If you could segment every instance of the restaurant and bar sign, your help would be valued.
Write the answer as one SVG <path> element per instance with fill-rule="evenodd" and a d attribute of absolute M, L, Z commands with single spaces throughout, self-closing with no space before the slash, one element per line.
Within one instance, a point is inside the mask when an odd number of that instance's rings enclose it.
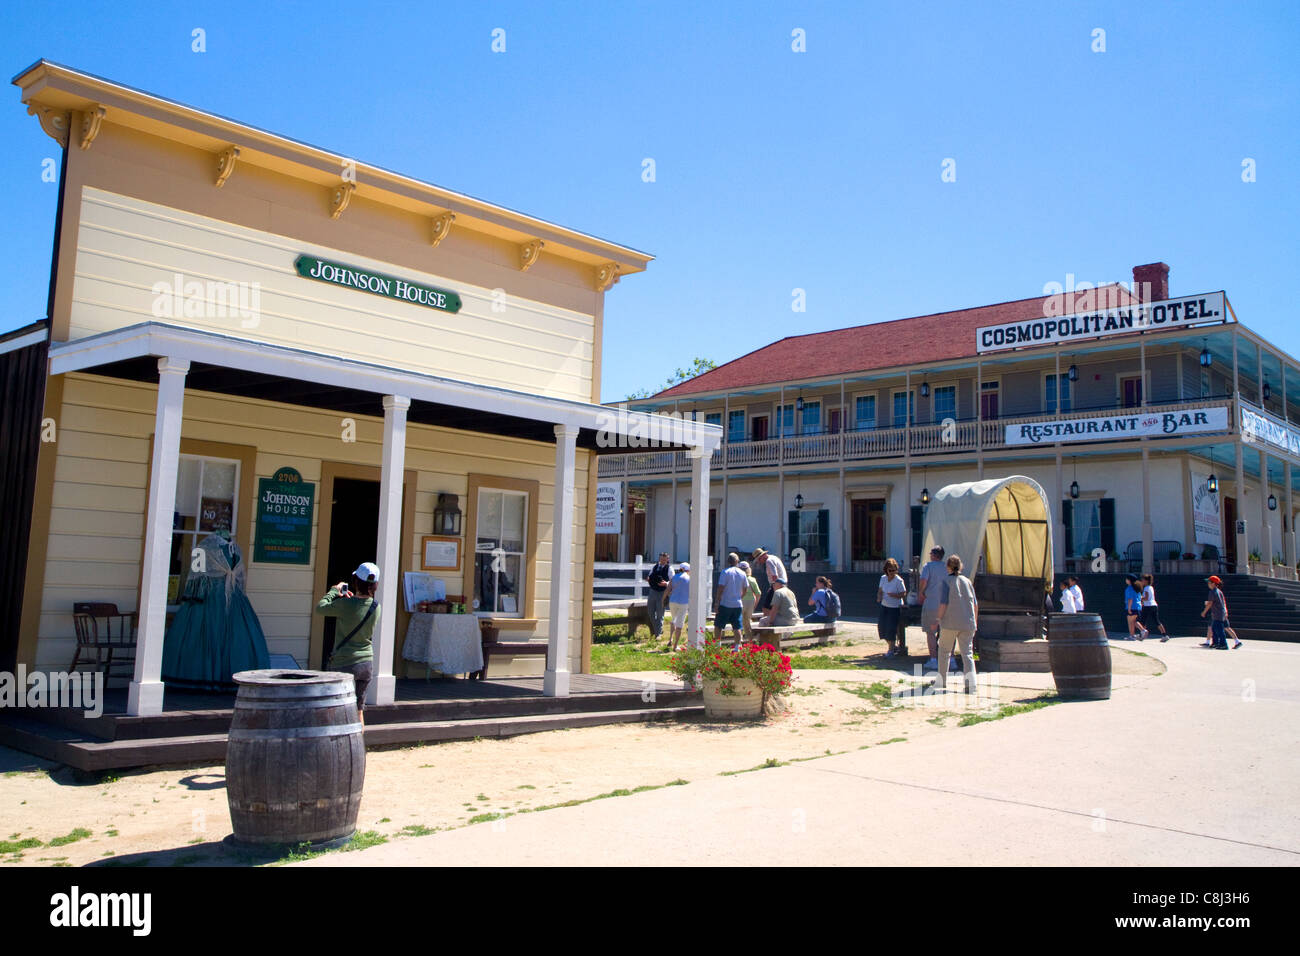
<path fill-rule="evenodd" d="M 1241 410 L 1241 430 L 1243 438 L 1246 442 L 1264 441 L 1288 452 L 1293 455 L 1300 455 L 1300 432 L 1294 427 L 1269 416 L 1264 415 L 1247 408 L 1244 403 L 1238 403 Z"/>
<path fill-rule="evenodd" d="M 461 307 L 461 300 L 458 294 L 353 266 L 300 254 L 295 261 L 295 268 L 301 276 L 452 313 L 457 313 Z"/>
<path fill-rule="evenodd" d="M 1226 406 L 1183 411 L 1076 418 L 1045 422 L 1010 424 L 1005 427 L 1005 444 L 1009 446 L 1098 441 L 1139 437 L 1171 437 L 1197 433 L 1226 431 L 1228 427 L 1228 411 Z"/>
<path fill-rule="evenodd" d="M 303 481 L 301 474 L 294 468 L 283 467 L 276 471 L 273 477 L 259 479 L 256 514 L 256 531 L 254 561 L 291 564 L 309 564 L 311 559 L 312 524 L 315 488 L 314 484 Z"/>
<path fill-rule="evenodd" d="M 1059 344 L 1104 337 L 1149 329 L 1159 329 L 1202 324 L 1206 322 L 1222 322 L 1225 310 L 1225 295 L 1221 291 L 1190 297 L 1118 306 L 1060 316 L 1043 316 L 994 326 L 982 327 L 977 330 L 977 353 L 984 353 L 1029 346 Z"/>

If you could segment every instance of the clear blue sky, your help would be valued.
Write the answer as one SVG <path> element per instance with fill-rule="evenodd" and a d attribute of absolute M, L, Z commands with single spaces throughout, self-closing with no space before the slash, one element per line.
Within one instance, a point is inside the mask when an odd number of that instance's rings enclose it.
<path fill-rule="evenodd" d="M 1279 3 L 505 4 L 225 3 L 184 8 L 185 4 L 9 3 L 0 44 L 9 77 L 43 57 L 647 251 L 657 257 L 646 273 L 625 278 L 606 298 L 603 399 L 658 384 L 697 355 L 723 362 L 785 335 L 1033 296 L 1052 281 L 1128 279 L 1134 263 L 1169 262 L 1174 294 L 1226 289 L 1241 319 L 1293 355 L 1300 354 L 1294 307 L 1300 215 L 1300 3 Z M 11 89 L 0 117 L 0 244 L 5 265 L 0 330 L 44 316 L 57 189 L 40 178 L 42 159 L 58 153 Z M 207 53 L 191 52 L 191 30 L 205 29 Z M 791 52 L 791 30 L 805 30 L 807 53 Z M 506 30 L 506 53 L 491 52 L 491 31 Z M 806 289 L 807 312 L 791 311 L 794 288 Z M 956 183 L 941 182 L 941 163 L 956 160 Z M 1241 181 L 1245 157 L 1256 162 L 1257 182 Z M 644 158 L 656 163 L 656 182 L 641 181 Z M 1092 52 L 1095 28 L 1105 29 L 1105 53 Z"/>

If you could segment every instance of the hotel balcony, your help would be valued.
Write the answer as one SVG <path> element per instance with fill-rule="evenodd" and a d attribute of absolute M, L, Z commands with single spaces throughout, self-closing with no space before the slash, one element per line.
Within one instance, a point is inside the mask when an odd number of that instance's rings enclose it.
<path fill-rule="evenodd" d="M 912 425 L 908 427 L 874 428 L 831 433 L 804 434 L 758 441 L 725 442 L 713 453 L 711 468 L 718 471 L 776 470 L 789 465 L 856 463 L 879 460 L 900 460 L 1015 449 L 1028 451 L 1035 447 L 1053 448 L 1054 442 L 1047 439 L 1035 444 L 1010 445 L 1005 441 L 1008 426 L 1077 421 L 1100 417 L 1138 416 L 1145 417 L 1210 409 L 1227 409 L 1228 428 L 1217 434 L 1234 434 L 1239 428 L 1238 404 L 1259 413 L 1257 406 L 1228 396 L 1149 405 L 1143 408 L 1107 408 L 1077 409 L 1067 413 Z M 623 454 L 605 454 L 599 458 L 598 475 L 602 480 L 690 474 L 689 459 L 684 451 L 650 449 Z M 1105 444 L 1125 445 L 1137 441 L 1137 436 L 1106 439 Z"/>

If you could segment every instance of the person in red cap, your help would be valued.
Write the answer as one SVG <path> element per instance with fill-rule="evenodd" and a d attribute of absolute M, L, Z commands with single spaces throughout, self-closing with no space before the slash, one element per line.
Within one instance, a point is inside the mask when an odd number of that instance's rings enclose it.
<path fill-rule="evenodd" d="M 1207 612 L 1211 614 L 1210 630 L 1206 641 L 1200 646 L 1218 649 L 1228 649 L 1227 639 L 1226 635 L 1230 633 L 1234 641 L 1233 649 L 1239 648 L 1243 643 L 1234 631 L 1229 628 L 1225 596 L 1222 589 L 1222 580 L 1215 574 L 1205 580 L 1211 590 L 1200 615 L 1204 618 Z"/>

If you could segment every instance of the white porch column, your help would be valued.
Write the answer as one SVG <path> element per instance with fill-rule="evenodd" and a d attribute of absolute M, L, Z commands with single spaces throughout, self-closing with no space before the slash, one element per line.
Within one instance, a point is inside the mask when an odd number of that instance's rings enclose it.
<path fill-rule="evenodd" d="M 375 644 L 374 673 L 367 695 L 367 704 L 393 704 L 395 697 L 395 676 L 393 672 L 398 602 L 401 592 L 400 583 L 401 528 L 404 476 L 406 420 L 411 398 L 395 395 L 385 395 L 382 400 L 384 411 L 384 424 L 380 487 L 379 522 L 376 559 L 381 569 L 379 596 L 381 607 L 377 640 Z"/>
<path fill-rule="evenodd" d="M 1259 450 L 1260 472 L 1260 499 L 1261 517 L 1260 552 L 1263 564 L 1270 577 L 1273 573 L 1272 557 L 1273 559 L 1272 533 L 1267 502 L 1270 491 L 1268 471 L 1268 456 L 1262 444 Z"/>
<path fill-rule="evenodd" d="M 161 714 L 163 706 L 164 685 L 160 677 L 166 621 L 166 602 L 179 456 L 185 378 L 190 362 L 161 357 L 158 361 L 159 377 L 142 568 L 138 632 L 134 676 L 129 686 L 127 712 L 131 716 Z"/>
<path fill-rule="evenodd" d="M 713 584 L 708 575 L 707 533 L 711 448 L 692 447 L 689 452 L 692 464 L 691 487 L 692 500 L 697 506 L 704 502 L 703 507 L 695 507 L 690 513 L 690 560 L 693 570 L 689 612 L 691 631 L 689 639 L 693 646 L 701 646 L 704 642 L 709 599 Z"/>
<path fill-rule="evenodd" d="M 1149 450 L 1144 438 L 1142 446 L 1142 492 L 1143 510 L 1142 533 L 1142 550 L 1143 572 L 1154 573 L 1155 569 L 1154 560 L 1154 552 L 1153 529 L 1151 517 L 1149 462 Z"/>
<path fill-rule="evenodd" d="M 1055 567 L 1058 575 L 1065 570 L 1065 526 L 1063 518 L 1064 487 L 1063 482 L 1063 464 L 1060 444 L 1057 443 L 1055 453 L 1055 502 L 1053 512 L 1049 518 L 1053 527 L 1053 555 Z M 1059 387 L 1060 378 L 1058 374 L 1057 382 Z"/>
<path fill-rule="evenodd" d="M 1234 534 L 1236 541 L 1236 573 L 1243 574 L 1249 573 L 1248 523 L 1245 517 L 1245 488 L 1242 438 L 1239 434 L 1235 443 L 1235 471 L 1234 494 L 1236 498 L 1237 528 L 1225 529 L 1225 533 Z M 1239 407 L 1240 403 L 1240 392 L 1236 393 Z"/>
<path fill-rule="evenodd" d="M 548 697 L 568 697 L 570 692 L 569 649 L 573 535 L 575 512 L 575 460 L 579 427 L 572 425 L 555 425 L 556 440 L 551 567 L 547 664 L 544 676 L 544 695 Z"/>

